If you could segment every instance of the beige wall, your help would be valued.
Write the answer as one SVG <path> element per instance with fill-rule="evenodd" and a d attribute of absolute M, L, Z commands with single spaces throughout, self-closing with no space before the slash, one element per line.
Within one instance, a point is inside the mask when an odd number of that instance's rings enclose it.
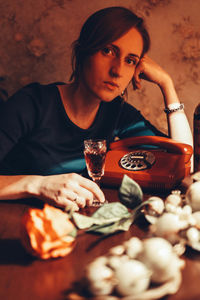
<path fill-rule="evenodd" d="M 137 13 L 145 18 L 152 40 L 152 44 L 149 55 L 156 60 L 171 74 L 181 101 L 185 103 L 186 113 L 192 127 L 192 120 L 194 108 L 200 100 L 200 20 L 199 16 L 200 8 L 200 0 L 115 0 L 9 0 L 0 0 L 0 58 L 0 88 L 7 91 L 9 95 L 29 82 L 37 81 L 44 83 L 67 80 L 71 72 L 70 59 L 70 45 L 77 36 L 82 24 L 89 15 L 100 8 L 122 5 L 132 9 Z M 166 118 L 163 112 L 163 103 L 161 94 L 158 87 L 152 87 L 150 83 L 145 83 L 140 91 L 134 92 L 129 88 L 129 102 L 141 110 L 145 116 L 161 130 L 166 131 Z"/>

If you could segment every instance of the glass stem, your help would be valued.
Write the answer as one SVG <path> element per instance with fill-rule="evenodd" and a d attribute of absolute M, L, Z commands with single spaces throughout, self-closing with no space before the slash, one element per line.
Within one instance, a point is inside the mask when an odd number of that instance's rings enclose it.
<path fill-rule="evenodd" d="M 100 188 L 100 184 L 101 178 L 93 178 L 93 180 Z"/>

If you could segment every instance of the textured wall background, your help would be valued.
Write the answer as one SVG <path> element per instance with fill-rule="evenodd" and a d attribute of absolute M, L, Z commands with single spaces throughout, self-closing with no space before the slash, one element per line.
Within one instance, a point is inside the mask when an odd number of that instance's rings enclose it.
<path fill-rule="evenodd" d="M 0 39 L 0 98 L 6 99 L 6 94 L 10 95 L 23 86 L 34 81 L 45 83 L 56 81 L 67 81 L 71 71 L 70 59 L 71 43 L 76 39 L 82 24 L 90 14 L 101 8 L 121 5 L 130 8 L 145 19 L 152 39 L 152 44 L 149 55 L 160 64 L 171 74 L 181 101 L 185 103 L 186 113 L 192 127 L 192 120 L 195 107 L 200 100 L 200 20 L 199 16 L 200 6 L 200 0 L 90 0 L 0 0 L 0 28 L 1 32 Z M 166 132 L 166 118 L 163 112 L 163 106 L 162 96 L 158 87 L 153 87 L 150 83 L 145 83 L 140 91 L 134 92 L 129 88 L 129 102 L 141 110 L 146 117 L 160 129 Z"/>

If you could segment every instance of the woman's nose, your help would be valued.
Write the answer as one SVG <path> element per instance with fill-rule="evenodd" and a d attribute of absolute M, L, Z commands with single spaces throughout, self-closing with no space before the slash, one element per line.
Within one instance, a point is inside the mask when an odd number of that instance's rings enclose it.
<path fill-rule="evenodd" d="M 113 77 L 121 77 L 122 73 L 121 75 L 122 71 L 122 64 L 120 59 L 119 58 L 115 58 L 114 60 L 113 58 L 110 68 L 110 75 Z"/>

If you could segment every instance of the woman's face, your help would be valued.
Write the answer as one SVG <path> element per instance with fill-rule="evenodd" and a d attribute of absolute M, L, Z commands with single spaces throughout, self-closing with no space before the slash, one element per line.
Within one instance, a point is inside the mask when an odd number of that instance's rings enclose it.
<path fill-rule="evenodd" d="M 88 58 L 85 63 L 83 69 L 83 78 L 82 82 L 86 88 L 95 97 L 103 101 L 110 101 L 122 93 L 128 85 L 132 78 L 134 74 L 136 67 L 139 62 L 143 49 L 143 40 L 141 34 L 135 28 L 131 28 L 130 30 L 121 37 L 112 43 L 107 45 L 104 49 L 100 50 L 96 53 Z"/>

